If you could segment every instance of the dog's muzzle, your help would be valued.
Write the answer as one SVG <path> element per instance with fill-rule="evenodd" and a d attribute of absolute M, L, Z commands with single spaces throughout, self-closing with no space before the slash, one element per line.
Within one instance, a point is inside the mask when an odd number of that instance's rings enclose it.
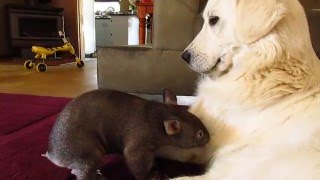
<path fill-rule="evenodd" d="M 181 58 L 190 65 L 191 69 L 192 69 L 197 72 L 205 74 L 213 73 L 211 72 L 216 71 L 217 67 L 221 62 L 221 57 L 219 58 L 218 59 L 215 64 L 210 66 L 206 66 L 206 68 L 203 68 L 203 67 L 199 69 L 192 66 L 192 62 L 191 64 L 192 58 L 192 51 L 191 51 L 187 49 L 188 50 L 186 50 L 182 53 Z"/>

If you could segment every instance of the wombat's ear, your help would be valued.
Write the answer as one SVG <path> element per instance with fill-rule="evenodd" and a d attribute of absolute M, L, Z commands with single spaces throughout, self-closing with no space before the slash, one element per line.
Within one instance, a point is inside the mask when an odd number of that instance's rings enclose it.
<path fill-rule="evenodd" d="M 179 121 L 177 120 L 165 120 L 164 123 L 165 130 L 168 135 L 175 135 L 181 132 L 181 126 Z"/>
<path fill-rule="evenodd" d="M 170 90 L 166 88 L 164 88 L 163 91 L 163 101 L 165 104 L 172 105 L 177 105 L 177 97 L 176 97 L 175 93 L 174 93 Z"/>

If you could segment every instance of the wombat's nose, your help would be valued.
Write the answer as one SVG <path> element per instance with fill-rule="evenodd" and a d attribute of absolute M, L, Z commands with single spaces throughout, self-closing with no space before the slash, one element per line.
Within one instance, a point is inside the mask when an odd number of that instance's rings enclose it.
<path fill-rule="evenodd" d="M 191 59 L 191 53 L 187 50 L 185 50 L 181 56 L 183 60 L 189 64 Z"/>

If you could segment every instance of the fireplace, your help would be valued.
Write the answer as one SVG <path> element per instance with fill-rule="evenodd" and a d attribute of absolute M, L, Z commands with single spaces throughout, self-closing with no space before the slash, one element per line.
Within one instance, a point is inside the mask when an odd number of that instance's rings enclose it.
<path fill-rule="evenodd" d="M 37 6 L 8 5 L 7 10 L 9 26 L 10 37 L 9 38 L 10 45 L 13 47 L 24 48 L 29 48 L 34 45 L 43 46 L 55 46 L 63 44 L 59 36 L 58 31 L 64 31 L 63 10 L 62 8 L 57 8 Z"/>

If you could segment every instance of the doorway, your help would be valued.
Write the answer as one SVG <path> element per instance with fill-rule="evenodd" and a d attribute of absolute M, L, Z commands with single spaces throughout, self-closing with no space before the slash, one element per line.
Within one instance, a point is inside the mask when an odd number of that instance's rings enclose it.
<path fill-rule="evenodd" d="M 125 45 L 138 45 L 138 30 L 139 28 L 138 19 L 135 14 L 132 14 L 129 10 L 130 3 L 129 0 L 78 0 L 79 26 L 79 37 L 81 56 L 82 58 L 94 56 L 98 46 L 106 47 L 104 46 Z"/>
<path fill-rule="evenodd" d="M 82 57 L 93 57 L 96 51 L 96 17 L 102 14 L 106 13 L 110 11 L 116 12 L 120 12 L 120 0 L 78 0 L 79 27 L 80 36 L 79 37 L 81 56 Z M 124 1 L 129 1 L 127 0 L 121 0 Z"/>

